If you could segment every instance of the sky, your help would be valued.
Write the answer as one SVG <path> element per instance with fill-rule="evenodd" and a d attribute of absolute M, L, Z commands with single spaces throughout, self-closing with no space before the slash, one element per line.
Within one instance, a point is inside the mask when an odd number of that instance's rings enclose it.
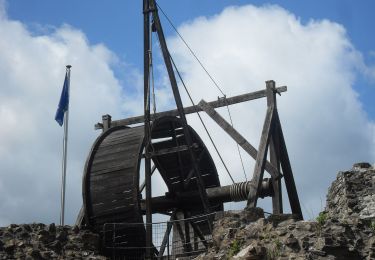
<path fill-rule="evenodd" d="M 277 97 L 280 116 L 305 219 L 311 219 L 324 208 L 327 189 L 339 170 L 349 170 L 353 163 L 361 161 L 375 162 L 375 109 L 372 101 L 375 96 L 375 37 L 371 29 L 375 19 L 371 12 L 375 7 L 374 1 L 264 1 L 216 0 L 198 1 L 186 0 L 176 1 L 158 0 L 159 4 L 175 25 L 227 96 L 231 96 L 264 89 L 266 80 L 275 79 L 277 86 L 288 85 L 288 91 Z M 59 223 L 62 137 L 63 129 L 53 120 L 56 110 L 64 78 L 65 65 L 72 64 L 72 68 L 68 155 L 66 221 L 70 224 L 74 222 L 82 202 L 81 192 L 83 167 L 91 145 L 100 132 L 94 130 L 94 124 L 100 121 L 103 114 L 112 114 L 113 120 L 141 114 L 143 101 L 142 82 L 143 58 L 141 1 L 90 1 L 0 0 L 0 120 L 2 124 L 0 131 L 0 226 L 16 223 L 42 222 L 47 223 Z M 203 98 L 208 102 L 221 95 L 161 14 L 170 51 L 196 103 Z M 231 106 L 234 127 L 257 148 L 266 109 L 265 99 Z M 206 116 L 201 114 L 236 181 L 245 179 L 234 142 Z M 167 76 L 158 51 L 158 43 L 154 40 L 153 45 L 157 111 L 162 111 L 174 107 Z M 210 150 L 216 164 L 222 185 L 231 183 L 196 117 L 188 115 L 188 121 L 199 133 Z M 247 179 L 251 179 L 254 161 L 242 150 Z M 269 211 L 271 207 L 269 200 L 262 200 L 259 205 Z M 226 204 L 227 209 L 242 208 L 244 204 Z M 184 105 L 190 105 L 185 94 L 181 89 Z M 228 120 L 227 110 L 217 110 Z M 155 193 L 163 194 L 163 190 L 154 189 Z M 161 182 L 155 177 L 154 182 Z"/>

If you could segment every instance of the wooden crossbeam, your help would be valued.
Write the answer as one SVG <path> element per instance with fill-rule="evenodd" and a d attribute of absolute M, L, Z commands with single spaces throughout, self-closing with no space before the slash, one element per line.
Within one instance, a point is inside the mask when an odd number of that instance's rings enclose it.
<path fill-rule="evenodd" d="M 257 91 L 236 96 L 225 98 L 221 98 L 216 101 L 207 102 L 211 107 L 216 108 L 222 107 L 239 103 L 249 101 L 266 97 L 266 90 Z M 134 124 L 143 123 L 144 121 L 144 116 L 143 115 L 139 116 L 131 117 L 124 119 L 110 121 L 111 127 L 118 126 L 130 125 Z M 178 116 L 179 114 L 177 109 L 172 110 L 156 113 L 150 115 L 151 120 L 165 116 Z M 199 112 L 203 110 L 198 106 L 188 106 L 183 109 L 185 114 L 189 114 Z M 287 92 L 287 86 L 283 86 L 275 89 L 277 93 Z M 103 129 L 103 123 L 98 123 L 95 125 L 95 129 Z"/>

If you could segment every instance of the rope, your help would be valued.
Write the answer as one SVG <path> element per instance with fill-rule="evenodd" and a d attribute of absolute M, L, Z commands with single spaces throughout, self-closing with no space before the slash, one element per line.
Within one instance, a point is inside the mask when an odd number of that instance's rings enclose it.
<path fill-rule="evenodd" d="M 211 75 L 200 60 L 195 53 L 188 44 L 183 37 L 178 31 L 177 29 L 167 15 L 163 10 L 158 4 L 159 3 L 155 2 L 158 8 L 162 13 L 176 33 L 193 56 L 207 75 L 210 78 L 214 85 L 223 96 L 226 103 L 226 95 L 219 86 L 218 84 Z M 247 180 L 247 177 L 244 165 L 242 156 L 240 150 L 239 144 L 237 142 L 237 148 L 241 163 L 245 179 Z M 184 87 L 187 92 L 190 99 L 194 106 L 194 104 L 189 93 L 186 88 L 173 60 L 171 56 L 169 55 L 182 83 Z M 228 104 L 226 104 L 227 111 L 230 119 L 231 126 L 234 127 L 234 126 L 232 118 Z M 199 117 L 206 130 L 206 131 L 210 138 L 212 143 L 214 144 L 201 118 L 198 112 L 196 113 Z M 217 152 L 220 158 L 222 158 L 221 157 L 218 152 L 216 146 L 214 145 L 215 149 Z"/>
<path fill-rule="evenodd" d="M 160 10 L 171 26 L 191 53 L 200 65 L 205 72 L 222 95 L 225 96 L 224 92 L 222 90 L 211 75 L 197 56 L 187 43 L 169 18 L 160 6 L 156 3 L 157 6 Z"/>
<path fill-rule="evenodd" d="M 228 169 L 226 165 L 211 136 L 208 130 L 196 108 L 195 104 L 186 86 L 180 74 L 172 57 L 169 55 L 170 58 L 178 76 L 191 102 L 195 109 L 195 112 L 198 116 L 214 148 L 220 159 L 229 176 L 233 183 L 233 184 L 235 183 L 233 178 Z"/>
<path fill-rule="evenodd" d="M 241 163 L 245 179 L 247 182 L 247 177 L 244 165 L 243 160 L 241 153 L 239 144 L 236 141 L 237 148 Z M 226 105 L 227 110 L 232 127 L 234 127 L 233 124 L 232 118 L 228 103 L 227 102 L 226 96 L 224 96 L 224 98 Z"/>

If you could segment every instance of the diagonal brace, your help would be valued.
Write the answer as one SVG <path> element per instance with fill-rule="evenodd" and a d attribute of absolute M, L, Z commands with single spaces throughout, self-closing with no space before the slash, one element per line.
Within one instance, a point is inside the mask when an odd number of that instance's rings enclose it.
<path fill-rule="evenodd" d="M 253 159 L 257 159 L 258 151 L 234 128 L 217 112 L 215 110 L 211 105 L 202 99 L 199 103 L 198 106 L 210 116 L 228 135 L 234 139 L 236 143 L 238 143 Z M 273 178 L 280 178 L 281 174 L 270 162 L 266 161 L 265 166 L 265 170 L 270 173 Z"/>

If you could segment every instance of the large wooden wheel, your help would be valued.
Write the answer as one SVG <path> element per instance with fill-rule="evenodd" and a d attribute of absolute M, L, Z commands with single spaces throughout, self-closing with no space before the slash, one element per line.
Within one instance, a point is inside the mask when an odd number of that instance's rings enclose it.
<path fill-rule="evenodd" d="M 143 223 L 142 197 L 140 186 L 140 176 L 144 174 L 141 165 L 144 155 L 144 126 L 135 127 L 113 127 L 104 132 L 96 139 L 88 156 L 84 170 L 83 185 L 83 193 L 85 217 L 85 222 L 92 228 L 101 232 L 105 223 Z M 151 143 L 149 150 L 152 155 L 152 160 L 167 188 L 166 195 L 176 198 L 180 194 L 197 190 L 197 180 L 194 176 L 191 158 L 186 146 L 185 138 L 183 133 L 180 119 L 176 117 L 163 117 L 154 121 L 151 126 Z M 215 165 L 207 149 L 197 133 L 189 126 L 188 128 L 192 138 L 194 151 L 204 183 L 204 188 L 219 187 L 220 183 Z M 122 231 L 121 245 L 125 247 L 145 247 L 145 230 L 143 225 L 129 226 Z M 204 213 L 202 203 L 187 204 L 182 202 L 177 208 L 171 209 L 153 210 L 153 212 L 172 214 L 177 218 L 177 212 L 183 212 L 185 217 L 195 216 Z M 203 234 L 208 234 L 207 222 L 203 222 L 199 228 Z M 215 211 L 224 209 L 221 202 L 215 205 L 211 205 L 211 209 Z M 153 186 L 153 190 L 158 189 Z"/>

